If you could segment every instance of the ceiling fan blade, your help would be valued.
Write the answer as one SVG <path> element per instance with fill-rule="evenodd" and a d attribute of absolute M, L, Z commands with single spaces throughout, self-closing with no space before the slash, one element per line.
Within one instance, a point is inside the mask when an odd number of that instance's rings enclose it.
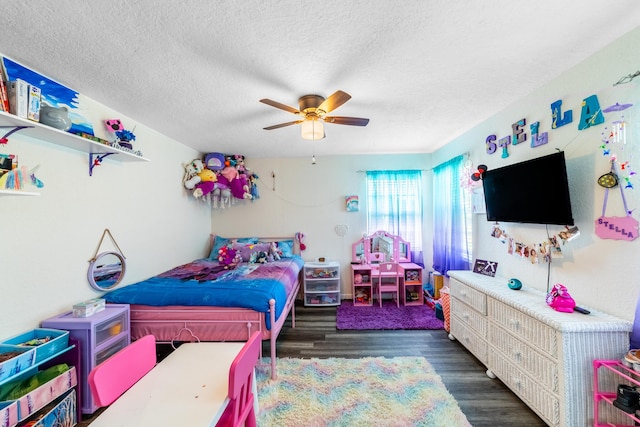
<path fill-rule="evenodd" d="M 272 130 L 288 126 L 298 124 L 303 122 L 305 120 L 298 120 L 294 121 L 283 123 L 276 125 L 271 126 L 263 128 L 265 130 Z"/>
<path fill-rule="evenodd" d="M 284 104 L 268 99 L 261 99 L 259 102 L 275 107 L 294 114 L 299 114 L 300 112 L 299 110 Z"/>
<path fill-rule="evenodd" d="M 327 113 L 332 111 L 339 107 L 349 100 L 351 96 L 345 92 L 338 90 L 323 101 L 317 108 L 318 109 L 323 111 Z"/>
<path fill-rule="evenodd" d="M 328 123 L 345 125 L 360 126 L 366 126 L 370 120 L 366 118 L 347 117 L 333 116 L 324 116 L 324 122 Z"/>

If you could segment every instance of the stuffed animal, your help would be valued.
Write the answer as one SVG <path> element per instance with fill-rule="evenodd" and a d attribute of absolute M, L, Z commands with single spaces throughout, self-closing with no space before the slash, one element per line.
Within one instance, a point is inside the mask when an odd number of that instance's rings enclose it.
<path fill-rule="evenodd" d="M 183 184 L 186 189 L 194 191 L 192 193 L 195 198 L 203 197 L 215 190 L 215 183 L 217 180 L 215 172 L 205 168 L 203 161 L 200 159 L 193 159 L 190 163 L 183 165 L 185 169 L 185 175 L 183 179 Z"/>
<path fill-rule="evenodd" d="M 362 290 L 358 289 L 355 293 L 356 302 L 360 303 L 364 303 L 368 302 L 369 298 L 369 296 Z"/>
<path fill-rule="evenodd" d="M 258 251 L 253 253 L 252 252 L 249 263 L 260 263 L 260 264 L 269 262 L 268 261 L 268 256 L 267 252 L 263 251 Z"/>
<path fill-rule="evenodd" d="M 280 260 L 281 258 L 280 254 L 278 250 L 276 242 L 271 242 L 269 248 L 268 256 L 274 261 Z"/>
<path fill-rule="evenodd" d="M 225 166 L 220 173 L 218 180 L 229 187 L 233 196 L 239 199 L 252 199 L 247 179 L 246 174 L 241 175 L 237 169 L 233 166 Z"/>
<path fill-rule="evenodd" d="M 218 251 L 218 260 L 222 266 L 223 265 L 225 269 L 233 269 L 240 262 L 239 257 L 240 259 L 240 254 L 234 249 L 227 246 L 222 246 Z"/>
<path fill-rule="evenodd" d="M 187 164 L 182 164 L 185 169 L 185 174 L 183 180 L 183 184 L 185 188 L 189 190 L 193 190 L 197 184 L 201 182 L 201 177 L 200 179 L 199 173 L 203 171 L 204 167 L 203 161 L 199 159 L 195 159 Z"/>

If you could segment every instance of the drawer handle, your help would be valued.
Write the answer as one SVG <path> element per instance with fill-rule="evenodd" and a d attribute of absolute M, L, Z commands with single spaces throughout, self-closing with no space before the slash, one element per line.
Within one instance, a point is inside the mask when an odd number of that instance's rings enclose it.
<path fill-rule="evenodd" d="M 519 352 L 515 352 L 514 355 L 514 360 L 518 362 L 520 362 L 522 359 L 522 354 Z"/>
<path fill-rule="evenodd" d="M 518 330 L 520 329 L 520 323 L 519 321 L 515 319 L 511 319 L 510 322 L 513 328 L 513 329 Z"/>
<path fill-rule="evenodd" d="M 463 315 L 464 320 L 468 321 L 470 316 L 468 315 L 470 314 L 466 313 Z"/>

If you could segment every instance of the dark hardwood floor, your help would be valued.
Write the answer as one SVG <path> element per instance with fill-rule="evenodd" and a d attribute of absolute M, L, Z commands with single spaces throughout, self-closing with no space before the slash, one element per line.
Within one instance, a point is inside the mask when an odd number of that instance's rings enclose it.
<path fill-rule="evenodd" d="M 486 368 L 458 342 L 449 340 L 447 332 L 443 330 L 400 331 L 336 331 L 336 307 L 305 307 L 299 304 L 296 308 L 296 327 L 292 329 L 290 316 L 277 341 L 277 357 L 307 358 L 316 357 L 320 358 L 331 357 L 357 358 L 372 356 L 394 357 L 399 356 L 423 356 L 430 362 L 442 379 L 448 390 L 455 398 L 473 427 L 526 427 L 547 426 L 544 422 L 512 393 L 500 380 L 488 378 L 485 373 Z M 264 341 L 263 346 L 263 355 L 269 355 L 269 341 Z M 159 345 L 159 357 L 165 355 L 168 346 Z M 90 425 L 91 417 L 86 417 L 79 425 L 82 427 Z"/>

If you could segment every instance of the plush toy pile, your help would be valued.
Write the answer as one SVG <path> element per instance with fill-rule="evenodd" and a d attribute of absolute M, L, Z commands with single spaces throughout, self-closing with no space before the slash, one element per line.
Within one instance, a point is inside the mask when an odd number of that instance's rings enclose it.
<path fill-rule="evenodd" d="M 239 252 L 236 250 L 227 246 L 224 246 L 218 250 L 218 261 L 223 265 L 225 269 L 232 269 L 236 267 L 242 260 Z"/>
<path fill-rule="evenodd" d="M 195 198 L 210 198 L 214 208 L 224 208 L 233 204 L 237 199 L 244 200 L 254 200 L 259 198 L 256 184 L 258 177 L 246 168 L 243 155 L 224 155 L 220 153 L 208 153 L 204 159 L 195 159 L 187 164 L 183 164 L 185 171 L 183 182 L 184 187 L 191 192 Z"/>

